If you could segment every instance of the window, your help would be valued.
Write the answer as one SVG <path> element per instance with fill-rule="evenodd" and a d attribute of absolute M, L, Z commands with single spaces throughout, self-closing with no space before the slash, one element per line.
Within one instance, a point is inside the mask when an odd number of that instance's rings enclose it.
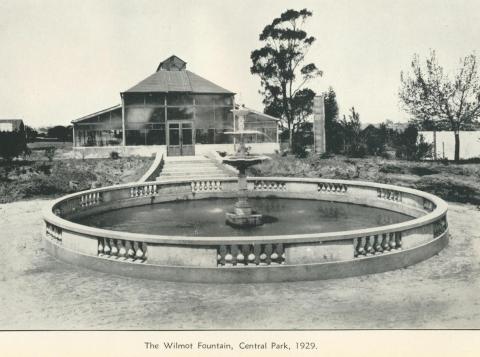
<path fill-rule="evenodd" d="M 196 107 L 195 110 L 195 127 L 198 128 L 204 129 L 215 128 L 215 112 L 214 107 Z"/>
<path fill-rule="evenodd" d="M 167 96 L 167 105 L 170 106 L 176 106 L 193 105 L 193 96 L 188 94 L 182 93 L 169 93 Z"/>
<path fill-rule="evenodd" d="M 165 104 L 165 94 L 161 93 L 147 93 L 145 96 L 145 102 L 147 105 L 164 106 Z"/>
<path fill-rule="evenodd" d="M 187 107 L 183 107 L 175 108 L 177 107 L 171 108 L 167 108 L 167 120 L 178 120 L 189 119 L 193 119 L 193 106 L 185 106 Z"/>
<path fill-rule="evenodd" d="M 145 94 L 141 93 L 124 93 L 124 102 L 126 106 L 129 105 L 142 105 L 142 107 L 145 103 Z"/>

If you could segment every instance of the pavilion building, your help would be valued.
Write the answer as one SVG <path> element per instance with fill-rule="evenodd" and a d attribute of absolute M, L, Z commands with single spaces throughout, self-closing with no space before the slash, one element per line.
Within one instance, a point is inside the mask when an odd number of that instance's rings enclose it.
<path fill-rule="evenodd" d="M 202 154 L 212 150 L 233 152 L 233 136 L 224 133 L 236 130 L 235 119 L 230 111 L 235 108 L 235 93 L 221 87 L 186 69 L 186 62 L 174 55 L 160 63 L 155 73 L 151 75 L 131 88 L 121 93 L 121 104 L 97 112 L 72 121 L 74 133 L 73 145 L 75 149 L 102 152 L 120 151 L 124 154 L 151 153 L 163 150 L 170 156 Z M 245 129 L 259 132 L 248 136 L 247 141 L 253 152 L 270 153 L 278 149 L 278 119 L 257 111 L 249 109 L 249 113 L 245 119 Z"/>

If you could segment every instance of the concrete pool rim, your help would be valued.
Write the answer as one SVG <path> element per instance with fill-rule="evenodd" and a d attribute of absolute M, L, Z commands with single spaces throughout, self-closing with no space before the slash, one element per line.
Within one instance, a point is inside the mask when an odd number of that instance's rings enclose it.
<path fill-rule="evenodd" d="M 270 282 L 327 279 L 376 273 L 404 267 L 420 262 L 436 254 L 448 244 L 447 204 L 436 196 L 413 189 L 369 182 L 302 178 L 266 177 L 248 177 L 249 197 L 297 198 L 361 204 L 412 215 L 413 219 L 392 225 L 338 232 L 250 237 L 202 237 L 168 236 L 122 232 L 89 227 L 68 221 L 72 217 L 92 214 L 112 209 L 180 200 L 202 199 L 216 197 L 234 197 L 236 182 L 235 178 L 132 183 L 79 192 L 56 199 L 44 213 L 44 238 L 48 252 L 61 260 L 108 273 L 169 281 L 228 283 L 233 282 Z"/>

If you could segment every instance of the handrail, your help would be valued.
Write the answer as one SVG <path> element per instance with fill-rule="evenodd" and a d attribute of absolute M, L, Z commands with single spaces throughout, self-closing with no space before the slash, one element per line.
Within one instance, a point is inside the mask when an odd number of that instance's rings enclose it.
<path fill-rule="evenodd" d="M 138 182 L 142 183 L 147 181 L 152 180 L 153 176 L 159 172 L 157 172 L 163 163 L 164 159 L 164 157 L 163 159 L 164 154 L 163 152 L 157 151 L 154 161 L 150 167 L 146 172 L 138 181 Z"/>

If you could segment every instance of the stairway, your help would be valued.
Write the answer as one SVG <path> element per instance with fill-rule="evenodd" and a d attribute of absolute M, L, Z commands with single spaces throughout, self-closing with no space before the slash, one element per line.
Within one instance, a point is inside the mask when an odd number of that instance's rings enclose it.
<path fill-rule="evenodd" d="M 176 180 L 195 180 L 225 178 L 234 176 L 234 173 L 221 166 L 223 165 L 217 163 L 213 160 L 203 156 L 177 156 L 173 157 L 165 157 L 163 168 L 160 174 L 157 178 L 157 181 Z"/>

